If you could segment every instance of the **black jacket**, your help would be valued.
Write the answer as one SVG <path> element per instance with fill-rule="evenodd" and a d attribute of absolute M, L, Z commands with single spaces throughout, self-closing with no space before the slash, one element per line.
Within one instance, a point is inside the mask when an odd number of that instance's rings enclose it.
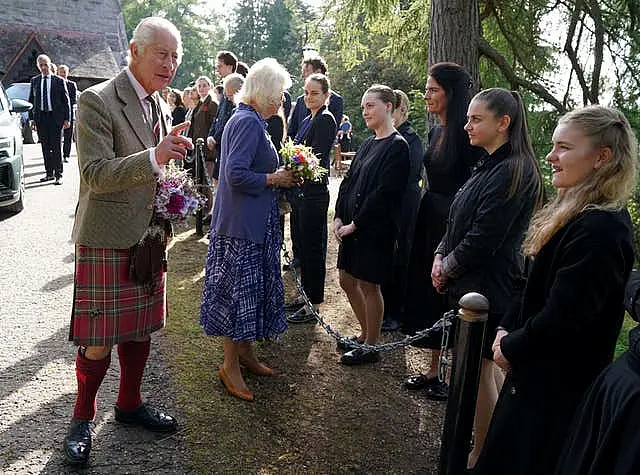
<path fill-rule="evenodd" d="M 479 292 L 489 299 L 491 313 L 504 314 L 511 305 L 514 286 L 523 278 L 524 260 L 520 252 L 520 248 L 531 217 L 535 202 L 535 171 L 533 166 L 527 168 L 518 190 L 511 196 L 512 170 L 516 160 L 525 160 L 511 155 L 511 146 L 508 142 L 490 155 L 486 154 L 477 164 L 469 180 L 460 188 L 451 205 L 446 231 L 436 252 L 443 255 L 443 271 L 448 279 L 447 289 L 451 303 L 455 304 L 467 292 Z"/>
<path fill-rule="evenodd" d="M 51 89 L 50 93 L 51 103 L 51 108 L 56 125 L 59 124 L 61 129 L 64 121 L 71 121 L 71 104 L 65 80 L 55 75 L 51 75 Z M 30 92 L 28 101 L 34 105 L 29 114 L 38 125 L 40 119 L 41 105 L 41 85 L 42 75 L 36 75 L 30 81 L 31 85 Z"/>
<path fill-rule="evenodd" d="M 313 118 L 307 130 L 301 139 L 301 143 L 312 148 L 313 153 L 320 161 L 320 165 L 328 171 L 330 168 L 331 154 L 337 130 L 337 126 L 336 121 L 332 113 L 324 105 Z M 328 172 L 325 177 L 324 182 L 328 183 Z"/>
<path fill-rule="evenodd" d="M 553 474 L 575 412 L 588 387 L 612 358 L 624 313 L 624 287 L 633 263 L 633 243 L 629 215 L 625 212 L 589 210 L 572 219 L 554 234 L 535 257 L 527 281 L 519 312 L 510 318 L 505 317 L 502 323 L 509 332 L 500 342 L 501 350 L 511 366 L 496 406 L 481 458 L 474 474 L 492 474 L 544 475 Z M 598 474 L 622 473 L 612 470 L 606 470 Z"/>
<path fill-rule="evenodd" d="M 411 125 L 410 122 L 406 121 L 397 128 L 398 131 L 408 143 L 410 151 L 410 164 L 408 184 L 417 184 L 422 177 L 424 151 L 424 147 L 420 138 Z"/>

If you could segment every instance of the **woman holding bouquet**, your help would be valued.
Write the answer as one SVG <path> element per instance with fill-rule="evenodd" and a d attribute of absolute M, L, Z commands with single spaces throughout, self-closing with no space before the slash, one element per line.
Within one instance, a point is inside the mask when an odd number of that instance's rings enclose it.
<path fill-rule="evenodd" d="M 390 274 L 397 230 L 396 225 L 404 192 L 406 188 L 409 174 L 409 146 L 403 137 L 394 129 L 392 116 L 396 100 L 393 90 L 385 85 L 373 85 L 365 93 L 362 99 L 363 117 L 367 126 L 376 133 L 363 143 L 355 156 L 350 169 L 341 184 L 336 204 L 333 231 L 340 243 L 337 266 L 340 274 L 340 284 L 346 293 L 361 328 L 357 341 L 374 346 L 378 341 L 384 308 L 380 285 Z M 346 365 L 358 365 L 379 361 L 378 351 L 357 348 L 343 354 L 340 361 Z"/>
<path fill-rule="evenodd" d="M 293 173 L 278 167 L 278 155 L 265 130 L 265 120 L 275 114 L 280 107 L 283 90 L 291 85 L 289 74 L 274 58 L 267 58 L 254 63 L 238 95 L 239 103 L 238 108 L 225 127 L 222 137 L 219 189 L 214 207 L 201 310 L 200 322 L 207 334 L 224 337 L 224 362 L 219 371 L 220 379 L 231 395 L 252 402 L 255 396 L 247 386 L 241 372 L 241 365 L 254 374 L 266 376 L 273 374 L 271 369 L 258 361 L 252 349 L 252 341 L 277 338 L 286 328 L 284 304 L 284 292 L 280 271 L 280 253 L 281 237 L 278 222 L 278 202 L 274 187 L 291 187 L 294 183 Z"/>
<path fill-rule="evenodd" d="M 301 198 L 299 204 L 291 211 L 297 214 L 295 221 L 298 225 L 300 240 L 302 244 L 299 257 L 302 281 L 305 292 L 314 307 L 324 301 L 324 291 L 326 268 L 327 238 L 327 215 L 329 203 L 328 174 L 324 174 L 319 181 L 308 180 L 301 184 Z M 309 76 L 304 83 L 304 103 L 311 112 L 301 123 L 295 138 L 294 143 L 311 147 L 313 153 L 319 161 L 322 168 L 329 170 L 331 152 L 336 135 L 337 127 L 336 120 L 326 106 L 330 96 L 330 83 L 325 75 L 317 73 Z M 306 307 L 300 298 L 287 306 L 287 310 L 296 311 L 286 319 L 291 323 L 303 323 L 315 321 L 312 308 Z"/>
<path fill-rule="evenodd" d="M 620 111 L 600 106 L 592 106 L 573 111 L 561 118 L 553 134 L 553 148 L 546 157 L 553 171 L 552 184 L 558 190 L 556 198 L 534 216 L 523 244 L 524 253 L 533 259 L 524 293 L 517 306 L 502 320 L 492 347 L 495 362 L 508 372 L 496 406 L 487 439 L 474 473 L 495 475 L 508 474 L 528 475 L 562 473 L 555 470 L 572 418 L 586 390 L 612 359 L 624 315 L 624 288 L 634 262 L 632 229 L 629 215 L 624 206 L 635 188 L 636 176 L 637 144 L 629 122 Z M 590 473 L 624 473 L 613 466 L 592 465 Z M 616 440 L 622 433 L 612 434 L 602 439 Z"/>

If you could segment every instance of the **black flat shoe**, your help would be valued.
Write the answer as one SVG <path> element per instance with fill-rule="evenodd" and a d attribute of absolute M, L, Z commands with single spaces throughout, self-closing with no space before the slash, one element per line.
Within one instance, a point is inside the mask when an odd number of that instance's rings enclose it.
<path fill-rule="evenodd" d="M 449 387 L 447 383 L 438 381 L 437 383 L 433 384 L 426 388 L 425 395 L 428 399 L 436 401 L 446 401 L 448 398 Z"/>
<path fill-rule="evenodd" d="M 122 411 L 115 405 L 115 419 L 119 422 L 130 425 L 134 425 L 142 427 L 153 432 L 172 433 L 177 430 L 177 421 L 171 416 L 162 412 L 156 408 L 147 404 L 143 403 L 138 408 L 133 411 Z"/>
<path fill-rule="evenodd" d="M 309 323 L 313 323 L 317 321 L 312 311 L 305 306 L 304 306 L 294 313 L 286 317 L 288 323 L 296 324 Z"/>
<path fill-rule="evenodd" d="M 299 297 L 297 298 L 285 303 L 285 311 L 290 312 L 296 312 L 306 304 L 302 298 L 303 297 Z"/>
<path fill-rule="evenodd" d="M 84 466 L 88 463 L 91 451 L 93 430 L 93 422 L 84 420 L 72 419 L 66 436 L 63 445 L 65 460 L 67 464 L 75 466 Z"/>
<path fill-rule="evenodd" d="M 354 349 L 354 347 L 346 344 L 341 341 L 337 341 L 336 346 L 338 350 L 347 352 L 353 349 Z M 356 335 L 353 336 L 346 339 L 357 343 L 361 343 Z"/>
<path fill-rule="evenodd" d="M 342 355 L 340 359 L 341 364 L 349 366 L 353 366 L 374 363 L 380 361 L 380 356 L 378 351 L 374 350 L 366 350 L 361 348 L 357 348 L 347 352 Z"/>
<path fill-rule="evenodd" d="M 439 381 L 437 377 L 428 377 L 422 374 L 417 374 L 409 377 L 404 381 L 404 385 L 406 389 L 411 390 L 418 390 L 427 388 L 435 384 Z"/>

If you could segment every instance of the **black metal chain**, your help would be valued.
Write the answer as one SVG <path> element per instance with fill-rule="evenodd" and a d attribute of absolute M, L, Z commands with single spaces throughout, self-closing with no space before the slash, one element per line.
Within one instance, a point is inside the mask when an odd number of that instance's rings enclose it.
<path fill-rule="evenodd" d="M 342 336 L 328 324 L 324 320 L 322 316 L 313 306 L 305 292 L 298 274 L 294 267 L 285 243 L 283 238 L 282 245 L 283 255 L 285 260 L 292 272 L 294 277 L 297 289 L 305 304 L 311 311 L 318 324 L 332 337 L 342 345 L 353 349 L 360 348 L 367 350 L 382 351 L 387 351 L 408 346 L 417 341 L 425 338 L 438 331 L 442 331 L 441 348 L 441 356 L 438 369 L 438 378 L 443 381 L 448 365 L 447 348 L 450 336 L 451 328 L 456 317 L 455 311 L 451 310 L 444 313 L 442 317 L 429 328 L 422 330 L 411 336 L 407 336 L 403 340 L 377 345 L 371 345 L 354 341 L 353 339 Z"/>

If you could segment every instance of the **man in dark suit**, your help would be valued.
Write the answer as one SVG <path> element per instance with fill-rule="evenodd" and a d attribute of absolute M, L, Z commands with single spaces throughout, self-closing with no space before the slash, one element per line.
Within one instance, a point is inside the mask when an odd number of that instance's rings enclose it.
<path fill-rule="evenodd" d="M 75 120 L 75 112 L 77 96 L 77 86 L 75 82 L 68 79 L 69 69 L 67 65 L 62 64 L 58 68 L 58 76 L 65 79 L 70 101 L 70 127 L 64 129 L 63 134 L 64 139 L 63 148 L 63 162 L 67 163 L 70 156 L 71 145 L 73 138 L 73 132 Z"/>
<path fill-rule="evenodd" d="M 69 96 L 65 82 L 62 78 L 51 74 L 51 59 L 44 54 L 37 57 L 37 64 L 41 74 L 32 78 L 29 100 L 34 106 L 31 110 L 32 118 L 35 122 L 42 147 L 46 176 L 39 181 L 43 182 L 55 179 L 55 184 L 60 186 L 62 174 L 62 160 L 61 141 L 62 129 L 69 128 L 71 112 Z"/>

